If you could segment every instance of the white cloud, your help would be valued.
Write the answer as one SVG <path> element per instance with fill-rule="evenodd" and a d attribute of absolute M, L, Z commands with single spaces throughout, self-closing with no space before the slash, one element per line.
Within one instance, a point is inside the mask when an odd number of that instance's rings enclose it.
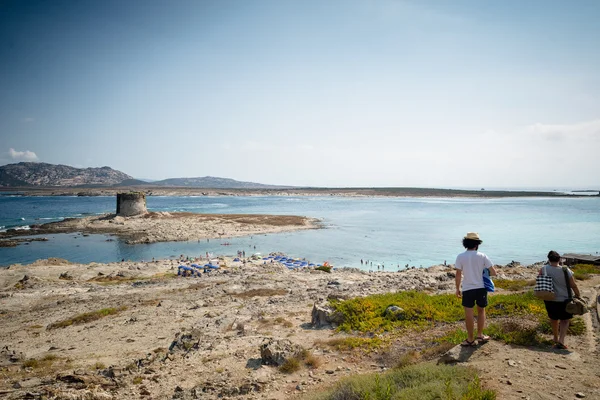
<path fill-rule="evenodd" d="M 561 141 L 567 139 L 583 140 L 590 139 L 600 139 L 600 119 L 594 120 L 571 124 L 544 124 L 538 123 L 531 125 L 526 128 L 526 132 L 539 136 L 544 139 L 554 141 Z"/>
<path fill-rule="evenodd" d="M 15 161 L 38 161 L 39 159 L 37 155 L 33 152 L 28 150 L 24 151 L 16 151 L 15 149 L 11 148 L 10 147 L 9 154 L 10 158 Z"/>

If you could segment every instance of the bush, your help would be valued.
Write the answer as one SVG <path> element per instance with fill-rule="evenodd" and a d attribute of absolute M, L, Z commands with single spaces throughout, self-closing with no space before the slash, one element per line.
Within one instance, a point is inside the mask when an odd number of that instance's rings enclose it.
<path fill-rule="evenodd" d="M 570 268 L 574 273 L 578 272 L 581 274 L 600 274 L 600 266 L 596 265 L 588 264 L 576 264 Z"/>
<path fill-rule="evenodd" d="M 301 369 L 303 365 L 309 368 L 314 369 L 318 368 L 321 364 L 321 360 L 313 355 L 309 350 L 303 349 L 299 351 L 292 357 L 287 358 L 283 364 L 279 367 L 279 371 L 283 373 L 290 374 L 296 372 Z"/>
<path fill-rule="evenodd" d="M 530 280 L 518 279 L 514 280 L 502 279 L 495 279 L 494 284 L 496 288 L 501 288 L 510 291 L 520 291 L 525 289 L 529 287 L 533 288 L 535 284 L 535 280 Z"/>
<path fill-rule="evenodd" d="M 508 344 L 511 344 L 523 346 L 530 346 L 541 347 L 552 343 L 540 335 L 539 330 L 537 325 L 527 326 L 523 326 L 522 324 L 511 322 L 506 322 L 504 323 L 491 323 L 486 330 L 487 334 L 497 340 L 501 340 Z"/>
<path fill-rule="evenodd" d="M 495 392 L 483 389 L 476 373 L 473 369 L 460 366 L 436 365 L 429 363 L 421 363 L 379 374 L 358 375 L 349 377 L 339 382 L 333 390 L 311 397 L 322 400 L 361 400 L 365 399 L 382 400 L 412 400 L 416 399 L 423 400 L 443 399 L 450 400 L 493 400 L 497 398 Z"/>
<path fill-rule="evenodd" d="M 576 317 L 571 320 L 567 333 L 567 334 L 577 336 L 583 335 L 586 331 L 585 321 L 580 317 Z M 552 334 L 550 323 L 548 318 L 546 318 L 541 320 L 539 327 L 540 332 L 547 334 Z"/>
<path fill-rule="evenodd" d="M 450 323 L 464 320 L 464 311 L 459 299 L 449 294 L 431 295 L 421 292 L 408 291 L 404 292 L 381 294 L 341 301 L 331 300 L 332 307 L 343 316 L 343 321 L 337 328 L 342 331 L 376 332 L 389 331 L 399 328 L 427 327 L 440 322 Z M 489 305 L 486 312 L 489 317 L 503 316 L 545 315 L 545 309 L 542 303 L 534 297 L 532 290 L 525 293 L 505 294 L 495 294 L 489 297 Z M 392 315 L 386 315 L 385 311 L 389 305 L 395 305 L 400 307 L 404 310 L 400 319 Z"/>
<path fill-rule="evenodd" d="M 323 272 L 331 273 L 332 267 L 330 266 L 319 266 L 314 269 L 316 270 L 325 271 Z"/>

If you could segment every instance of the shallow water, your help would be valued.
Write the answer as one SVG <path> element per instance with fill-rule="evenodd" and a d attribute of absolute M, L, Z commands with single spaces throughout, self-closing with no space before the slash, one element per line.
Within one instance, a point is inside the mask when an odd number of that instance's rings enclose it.
<path fill-rule="evenodd" d="M 600 198 L 506 198 L 500 199 L 384 198 L 310 197 L 305 196 L 291 197 L 268 196 L 258 197 L 153 197 L 147 197 L 148 209 L 154 211 L 186 211 L 202 213 L 232 213 L 302 215 L 323 219 L 326 229 L 219 240 L 128 245 L 103 235 L 56 234 L 48 236 L 49 242 L 34 242 L 14 248 L 0 248 L 0 265 L 31 262 L 41 258 L 58 257 L 77 262 L 108 262 L 122 260 L 146 260 L 175 257 L 181 254 L 195 256 L 207 253 L 234 255 L 237 250 L 245 250 L 247 254 L 280 251 L 294 257 L 303 257 L 318 263 L 329 261 L 332 265 L 361 267 L 360 259 L 372 261 L 374 270 L 377 264 L 385 265 L 386 270 L 396 270 L 398 265 L 427 266 L 448 262 L 453 263 L 457 253 L 461 251 L 461 238 L 468 231 L 478 231 L 484 241 L 480 250 L 488 254 L 494 263 L 505 264 L 513 260 L 528 263 L 544 260 L 548 251 L 591 253 L 600 252 Z M 0 196 L 0 226 L 21 226 L 68 217 L 115 212 L 115 197 L 18 197 Z"/>

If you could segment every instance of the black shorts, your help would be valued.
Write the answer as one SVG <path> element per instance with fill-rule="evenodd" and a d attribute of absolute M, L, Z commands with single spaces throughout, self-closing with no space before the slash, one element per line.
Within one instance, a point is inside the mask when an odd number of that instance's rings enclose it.
<path fill-rule="evenodd" d="M 573 318 L 572 314 L 566 312 L 566 301 L 544 301 L 547 312 L 550 319 L 555 320 L 569 320 Z"/>
<path fill-rule="evenodd" d="M 488 305 L 487 296 L 487 290 L 484 288 L 478 288 L 480 289 L 475 289 L 464 291 L 462 293 L 462 305 L 467 308 L 473 308 L 476 303 L 478 307 L 484 308 Z"/>

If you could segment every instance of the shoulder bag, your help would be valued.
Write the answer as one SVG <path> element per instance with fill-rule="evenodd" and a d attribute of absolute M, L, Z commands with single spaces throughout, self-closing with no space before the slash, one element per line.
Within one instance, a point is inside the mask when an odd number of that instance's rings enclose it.
<path fill-rule="evenodd" d="M 534 296 L 542 300 L 550 301 L 555 299 L 555 295 L 553 282 L 551 276 L 547 275 L 546 270 L 546 266 L 542 267 L 543 274 L 536 276 L 536 282 L 534 288 Z"/>
<path fill-rule="evenodd" d="M 567 272 L 567 267 L 562 267 L 564 273 L 567 289 L 568 295 L 568 299 L 566 302 L 565 311 L 570 314 L 577 315 L 582 315 L 588 312 L 587 305 L 581 298 L 577 297 L 572 297 L 570 283 L 570 279 Z"/>

